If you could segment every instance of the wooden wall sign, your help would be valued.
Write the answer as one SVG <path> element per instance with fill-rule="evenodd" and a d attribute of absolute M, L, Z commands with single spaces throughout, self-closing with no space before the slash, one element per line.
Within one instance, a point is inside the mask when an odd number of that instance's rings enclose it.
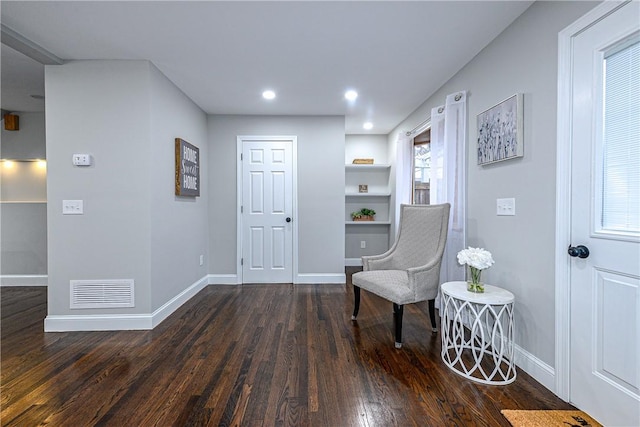
<path fill-rule="evenodd" d="M 6 114 L 3 116 L 4 122 L 5 130 L 10 131 L 18 131 L 19 129 L 19 117 L 18 115 L 10 114 Z"/>
<path fill-rule="evenodd" d="M 200 157 L 198 148 L 180 138 L 175 138 L 175 195 L 180 196 L 200 196 Z"/>

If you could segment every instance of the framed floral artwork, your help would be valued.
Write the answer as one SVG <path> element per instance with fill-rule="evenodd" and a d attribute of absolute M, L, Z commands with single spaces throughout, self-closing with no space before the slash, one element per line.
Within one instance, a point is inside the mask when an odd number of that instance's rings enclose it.
<path fill-rule="evenodd" d="M 519 157 L 523 157 L 524 151 L 523 128 L 523 94 L 516 94 L 477 115 L 477 147 L 478 165 L 483 165 Z"/>

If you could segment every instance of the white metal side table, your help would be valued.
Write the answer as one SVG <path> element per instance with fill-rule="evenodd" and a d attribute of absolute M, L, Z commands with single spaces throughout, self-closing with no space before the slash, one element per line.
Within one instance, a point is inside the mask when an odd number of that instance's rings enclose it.
<path fill-rule="evenodd" d="M 471 380 L 485 384 L 502 385 L 512 383 L 517 377 L 513 358 L 514 354 L 513 340 L 514 330 L 513 310 L 514 296 L 511 292 L 491 285 L 484 285 L 485 293 L 475 293 L 468 291 L 466 282 L 458 281 L 441 284 L 442 298 L 442 345 L 441 354 L 443 362 L 457 373 Z"/>

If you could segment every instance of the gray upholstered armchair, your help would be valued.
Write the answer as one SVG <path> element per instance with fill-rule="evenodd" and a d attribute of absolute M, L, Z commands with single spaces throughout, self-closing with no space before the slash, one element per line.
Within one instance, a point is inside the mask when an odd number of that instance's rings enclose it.
<path fill-rule="evenodd" d="M 354 288 L 355 305 L 352 320 L 355 320 L 359 310 L 360 300 L 360 289 L 364 289 L 385 298 L 393 303 L 395 338 L 395 346 L 399 349 L 402 345 L 402 326 L 403 308 L 405 304 L 428 301 L 431 322 L 433 332 L 437 332 L 434 309 L 434 304 L 440 283 L 440 268 L 446 242 L 450 207 L 449 203 L 438 205 L 401 205 L 399 232 L 396 241 L 386 253 L 379 255 L 362 257 L 364 271 L 353 274 L 352 281 Z"/>

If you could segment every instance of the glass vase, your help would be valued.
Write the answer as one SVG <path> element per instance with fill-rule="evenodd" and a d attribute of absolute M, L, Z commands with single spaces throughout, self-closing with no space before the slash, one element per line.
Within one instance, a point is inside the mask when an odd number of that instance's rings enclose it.
<path fill-rule="evenodd" d="M 480 282 L 481 274 L 482 270 L 470 266 L 470 280 L 467 281 L 467 290 L 471 292 L 478 293 L 484 293 L 484 285 Z"/>

